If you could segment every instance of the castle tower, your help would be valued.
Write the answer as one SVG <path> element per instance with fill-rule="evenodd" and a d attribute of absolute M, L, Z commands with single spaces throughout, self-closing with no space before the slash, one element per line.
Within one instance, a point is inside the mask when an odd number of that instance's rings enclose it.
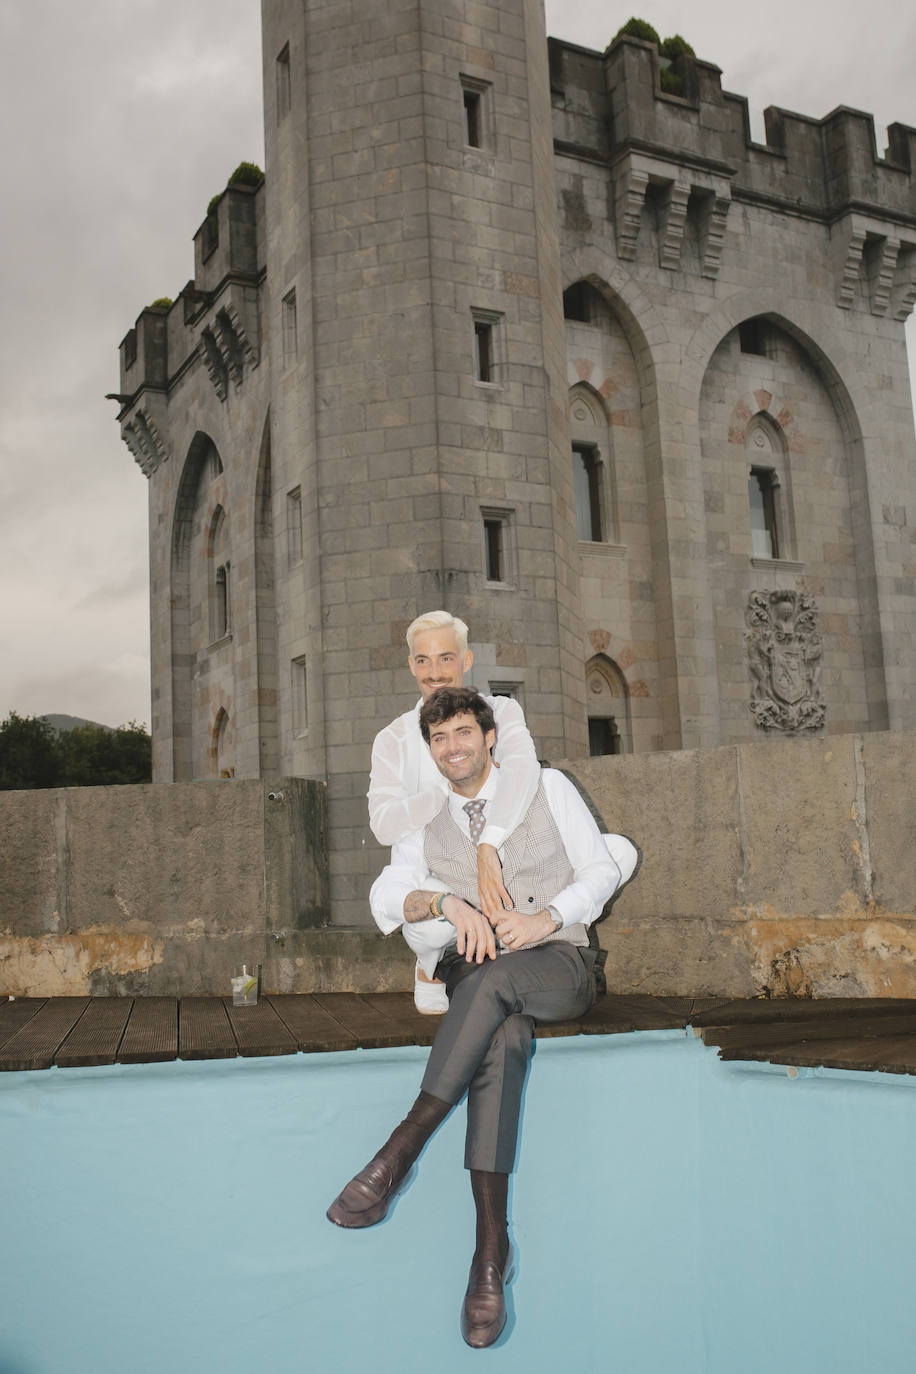
<path fill-rule="evenodd" d="M 768 110 L 766 146 L 750 140 L 745 100 L 722 90 L 718 68 L 684 56 L 673 71 L 681 91 L 662 90 L 655 46 L 623 37 L 601 54 L 545 38 L 540 0 L 263 0 L 266 181 L 227 187 L 195 235 L 195 275 L 172 306 L 145 309 L 121 345 L 121 432 L 149 480 L 155 779 L 304 774 L 329 783 L 334 925 L 365 925 L 367 887 L 384 859 L 368 832 L 365 801 L 372 736 L 416 697 L 405 664 L 404 628 L 418 612 L 444 605 L 470 622 L 478 686 L 520 695 L 541 757 L 669 749 L 778 737 L 916 727 L 916 457 L 903 328 L 916 296 L 915 132 L 896 124 L 881 158 L 870 117 L 843 108 L 821 120 Z"/>

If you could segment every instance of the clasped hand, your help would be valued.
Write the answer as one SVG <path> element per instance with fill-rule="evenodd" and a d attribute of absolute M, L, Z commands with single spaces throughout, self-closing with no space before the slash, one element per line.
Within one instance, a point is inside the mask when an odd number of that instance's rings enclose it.
<path fill-rule="evenodd" d="M 457 953 L 464 955 L 467 962 L 483 963 L 486 958 L 496 958 L 496 937 L 510 951 L 539 942 L 555 930 L 555 923 L 546 910 L 535 913 L 522 913 L 512 909 L 503 909 L 491 920 L 452 893 L 443 902 L 443 912 L 455 928 Z"/>

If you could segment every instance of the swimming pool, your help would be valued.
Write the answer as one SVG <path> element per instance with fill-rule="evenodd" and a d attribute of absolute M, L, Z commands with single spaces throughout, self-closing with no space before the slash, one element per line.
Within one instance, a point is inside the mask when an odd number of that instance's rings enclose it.
<path fill-rule="evenodd" d="M 643 1374 L 847 1374 L 912 1368 L 916 1321 L 912 1292 L 912 1240 L 916 1230 L 916 1079 L 886 1075 L 802 1070 L 795 1080 L 773 1066 L 724 1064 L 691 1033 L 658 1031 L 539 1041 L 526 1091 L 519 1165 L 509 1200 L 520 1271 L 510 1287 L 507 1331 L 491 1352 L 470 1351 L 460 1339 L 458 1317 L 474 1236 L 473 1208 L 462 1162 L 464 1109 L 456 1111 L 426 1149 L 416 1178 L 383 1224 L 367 1232 L 342 1232 L 325 1221 L 324 1210 L 343 1182 L 365 1162 L 415 1095 L 427 1052 L 419 1048 L 0 1075 L 0 1138 L 3 1155 L 0 1310 L 0 1374 L 184 1374 L 191 1371 L 453 1371 L 482 1363 L 512 1371 Z"/>

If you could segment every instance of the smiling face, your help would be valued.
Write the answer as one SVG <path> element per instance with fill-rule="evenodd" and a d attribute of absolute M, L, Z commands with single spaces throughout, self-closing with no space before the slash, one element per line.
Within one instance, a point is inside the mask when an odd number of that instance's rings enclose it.
<path fill-rule="evenodd" d="M 430 727 L 429 748 L 434 762 L 456 792 L 467 797 L 475 797 L 491 769 L 490 751 L 495 741 L 495 730 L 484 732 L 474 715 L 469 712 L 461 712 L 444 722 Z"/>
<path fill-rule="evenodd" d="M 462 687 L 464 673 L 468 671 L 473 661 L 473 654 L 468 650 L 461 652 L 453 628 L 442 628 L 420 632 L 414 638 L 413 651 L 408 660 L 410 670 L 416 680 L 422 698 L 425 702 L 441 687 Z"/>

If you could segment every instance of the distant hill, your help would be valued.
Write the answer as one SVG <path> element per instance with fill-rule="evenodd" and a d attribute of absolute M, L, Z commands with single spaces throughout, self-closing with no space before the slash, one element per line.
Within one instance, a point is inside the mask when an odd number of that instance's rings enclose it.
<path fill-rule="evenodd" d="M 82 726 L 91 725 L 101 728 L 111 729 L 115 727 L 101 726 L 96 722 L 66 714 L 47 714 L 40 717 L 60 733 L 65 733 Z"/>

